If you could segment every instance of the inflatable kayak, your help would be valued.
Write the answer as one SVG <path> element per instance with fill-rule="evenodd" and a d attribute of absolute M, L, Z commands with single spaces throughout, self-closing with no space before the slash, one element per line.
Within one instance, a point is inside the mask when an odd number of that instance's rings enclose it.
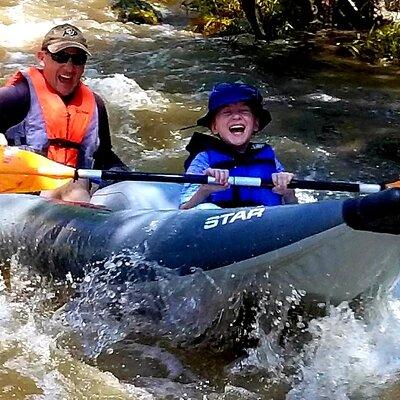
<path fill-rule="evenodd" d="M 373 295 L 379 288 L 391 286 L 398 275 L 400 264 L 400 189 L 391 189 L 353 199 L 320 201 L 315 203 L 270 207 L 255 207 L 231 209 L 195 209 L 183 211 L 177 209 L 180 184 L 136 182 L 121 182 L 97 191 L 90 206 L 50 201 L 34 195 L 18 194 L 0 194 L 0 256 L 3 264 L 12 257 L 17 257 L 18 262 L 59 279 L 70 277 L 81 278 L 96 269 L 108 268 L 113 258 L 114 273 L 115 282 L 163 285 L 191 309 L 202 309 L 215 319 L 242 291 L 268 293 L 273 290 L 287 297 L 299 292 L 303 302 L 329 302 L 333 304 L 353 299 L 362 294 Z"/>
<path fill-rule="evenodd" d="M 61 280 L 76 280 L 77 293 L 70 306 L 76 313 L 76 328 L 89 327 L 81 319 L 109 312 L 118 325 L 140 330 L 147 336 L 154 327 L 154 334 L 192 341 L 206 337 L 214 341 L 231 335 L 235 347 L 238 342 L 235 337 L 246 335 L 254 325 L 254 315 L 263 309 L 274 325 L 283 321 L 282 314 L 300 304 L 321 306 L 373 295 L 391 286 L 398 276 L 400 255 L 400 189 L 382 190 L 390 185 L 296 181 L 297 188 L 317 184 L 318 189 L 333 187 L 337 190 L 375 192 L 358 198 L 265 208 L 207 209 L 178 210 L 180 184 L 140 182 L 136 180 L 173 179 L 182 182 L 195 178 L 199 184 L 205 176 L 170 176 L 131 172 L 79 170 L 57 164 L 37 154 L 14 148 L 6 148 L 1 165 L 0 196 L 0 263 L 6 265 L 12 260 L 31 269 Z M 71 177 L 114 178 L 124 181 L 97 191 L 89 205 L 57 202 L 31 195 L 6 193 L 57 188 Z M 100 331 L 104 337 L 104 324 L 100 322 Z"/>

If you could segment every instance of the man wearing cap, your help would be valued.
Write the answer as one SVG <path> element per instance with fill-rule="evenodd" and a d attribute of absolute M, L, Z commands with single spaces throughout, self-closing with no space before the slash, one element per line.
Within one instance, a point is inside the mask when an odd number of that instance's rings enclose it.
<path fill-rule="evenodd" d="M 40 153 L 57 162 L 77 168 L 96 168 L 105 169 L 113 167 L 125 168 L 124 164 L 112 151 L 107 112 L 103 100 L 80 81 L 82 76 L 89 53 L 85 37 L 79 29 L 69 24 L 63 24 L 52 28 L 44 37 L 41 48 L 36 55 L 41 68 L 33 67 L 18 72 L 11 77 L 4 88 L 0 88 L 0 132 L 5 132 L 5 138 L 0 136 L 0 144 L 7 140 L 8 145 L 21 147 Z M 78 180 L 59 189 L 41 192 L 42 196 L 72 201 L 89 201 L 89 184 L 87 180 Z"/>
<path fill-rule="evenodd" d="M 250 143 L 253 134 L 263 129 L 271 120 L 270 112 L 263 107 L 263 99 L 258 89 L 250 85 L 239 83 L 220 83 L 215 85 L 210 95 L 207 114 L 197 121 L 197 125 L 209 128 L 214 136 L 195 133 L 186 148 L 190 154 L 185 163 L 186 174 L 204 174 L 214 177 L 218 185 L 203 185 L 185 184 L 181 196 L 181 209 L 189 209 L 205 203 L 211 203 L 220 207 L 260 206 L 258 205 L 273 206 L 297 202 L 294 190 L 286 188 L 293 177 L 292 173 L 285 172 L 283 166 L 276 157 L 271 145 Z M 275 185 L 273 189 L 254 187 L 229 187 L 228 180 L 229 176 L 256 177 L 272 181 Z"/>

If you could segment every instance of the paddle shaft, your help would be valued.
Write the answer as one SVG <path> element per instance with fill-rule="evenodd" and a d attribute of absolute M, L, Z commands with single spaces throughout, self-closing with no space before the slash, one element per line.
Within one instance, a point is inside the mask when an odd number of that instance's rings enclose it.
<path fill-rule="evenodd" d="M 77 169 L 77 176 L 81 178 L 102 179 L 108 180 L 129 181 L 144 181 L 159 182 L 180 183 L 203 184 L 211 184 L 215 183 L 215 179 L 206 175 L 182 174 L 164 174 L 139 172 L 121 171 L 93 170 L 87 170 Z M 378 184 L 373 184 L 349 182 L 321 181 L 299 180 L 293 179 L 287 187 L 292 188 L 318 190 L 324 190 L 353 192 L 364 193 L 374 193 L 383 190 L 385 186 Z M 270 188 L 274 186 L 272 181 L 249 177 L 236 177 L 230 176 L 229 181 L 230 185 L 239 186 L 266 187 Z"/>
<path fill-rule="evenodd" d="M 96 180 L 100 179 L 118 181 L 137 181 L 206 184 L 215 183 L 215 179 L 206 175 L 181 174 L 183 175 L 122 171 L 80 169 L 76 170 L 72 167 L 60 164 L 39 154 L 16 147 L 8 147 L 0 146 L 0 193 L 27 192 L 56 189 L 68 183 L 70 179 L 86 178 Z M 400 188 L 400 181 L 378 184 L 371 184 L 354 182 L 301 180 L 293 179 L 287 187 L 292 188 L 316 190 L 343 191 L 361 193 L 374 193 L 389 188 Z M 274 187 L 272 181 L 251 177 L 232 177 L 228 181 L 232 185 L 259 187 Z"/>

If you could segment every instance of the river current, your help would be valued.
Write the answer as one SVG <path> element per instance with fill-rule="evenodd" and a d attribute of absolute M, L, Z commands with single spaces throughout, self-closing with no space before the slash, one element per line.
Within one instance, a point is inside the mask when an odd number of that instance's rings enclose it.
<path fill-rule="evenodd" d="M 139 171 L 181 173 L 186 153 L 185 148 L 193 130 L 180 130 L 193 124 L 205 111 L 209 91 L 213 84 L 224 80 L 249 82 L 260 87 L 274 119 L 258 139 L 271 143 L 288 170 L 303 178 L 380 182 L 398 176 L 398 150 L 394 149 L 400 125 L 400 92 L 399 71 L 338 62 L 327 58 L 316 67 L 308 64 L 294 66 L 283 63 L 277 69 L 267 57 L 263 63 L 249 51 L 245 56 L 231 39 L 223 38 L 205 39 L 186 30 L 187 17 L 178 4 L 159 7 L 166 23 L 154 26 L 119 23 L 107 0 L 77 1 L 0 0 L 0 78 L 4 78 L 17 69 L 35 63 L 35 53 L 44 34 L 55 24 L 69 22 L 81 28 L 87 36 L 93 56 L 88 60 L 84 81 L 105 99 L 109 115 L 114 149 L 127 164 Z M 289 400 L 312 399 L 370 399 L 393 400 L 399 398 L 400 348 L 400 290 L 397 286 L 379 293 L 367 319 L 358 316 L 345 304 L 330 308 L 329 315 L 312 321 L 304 332 L 307 336 L 300 349 L 291 349 L 289 357 L 282 354 L 274 347 L 277 342 L 260 328 L 257 332 L 260 345 L 235 358 L 192 348 L 174 348 L 171 344 L 149 340 L 136 341 L 128 333 L 135 321 L 115 320 L 105 312 L 115 294 L 108 286 L 92 288 L 97 276 L 89 277 L 80 289 L 88 296 L 71 299 L 69 291 L 20 266 L 16 257 L 0 288 L 0 399 L 285 399 Z M 320 196 L 349 196 L 344 193 L 317 194 L 305 191 L 298 193 L 301 201 L 314 201 Z M 171 298 L 169 306 L 182 313 L 179 303 Z M 122 261 L 110 259 L 110 273 Z M 140 257 L 132 254 L 133 262 L 141 263 Z M 300 330 L 304 327 L 300 318 L 297 323 Z"/>

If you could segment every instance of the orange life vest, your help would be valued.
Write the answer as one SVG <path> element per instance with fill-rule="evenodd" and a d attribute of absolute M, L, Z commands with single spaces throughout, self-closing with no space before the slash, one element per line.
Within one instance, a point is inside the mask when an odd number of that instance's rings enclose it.
<path fill-rule="evenodd" d="M 76 167 L 78 162 L 78 157 L 80 146 L 84 138 L 94 114 L 96 105 L 94 94 L 87 86 L 80 82 L 77 87 L 72 98 L 66 106 L 62 99 L 46 81 L 41 70 L 31 66 L 26 72 L 30 79 L 40 105 L 43 120 L 49 142 L 49 146 L 47 152 L 47 158 L 63 164 Z M 17 72 L 8 81 L 6 85 L 14 85 L 19 82 L 24 78 L 22 72 Z"/>

